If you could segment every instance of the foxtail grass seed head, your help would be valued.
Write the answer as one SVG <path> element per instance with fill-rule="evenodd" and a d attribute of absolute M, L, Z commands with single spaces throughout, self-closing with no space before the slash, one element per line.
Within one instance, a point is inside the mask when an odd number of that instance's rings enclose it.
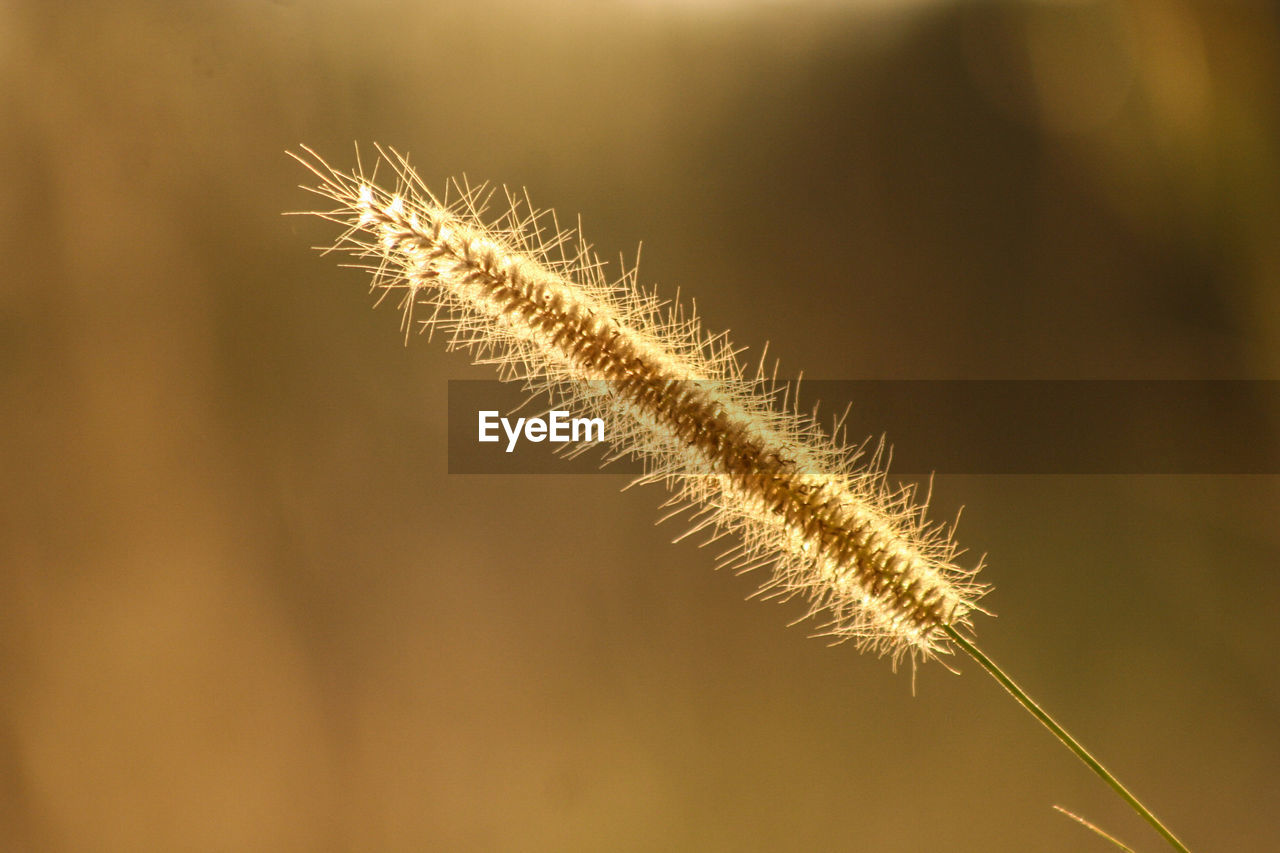
<path fill-rule="evenodd" d="M 642 460 L 645 472 L 637 482 L 663 481 L 672 493 L 669 505 L 692 512 L 692 532 L 709 530 L 711 542 L 727 535 L 737 543 L 720 558 L 722 567 L 769 570 L 760 592 L 766 597 L 803 597 L 821 626 L 817 633 L 900 659 L 924 660 L 951 649 L 945 626 L 967 633 L 985 587 L 974 578 L 980 567 L 960 568 L 951 528 L 929 522 L 913 488 L 889 488 L 878 453 L 867 454 L 844 443 L 839 421 L 829 433 L 787 401 L 762 364 L 749 377 L 725 336 L 707 334 L 695 314 L 639 288 L 634 267 L 610 281 L 588 243 L 522 198 L 506 193 L 504 213 L 487 223 L 483 214 L 494 193 L 456 183 L 442 199 L 429 192 L 402 154 L 379 147 L 376 166 L 341 173 L 305 146 L 298 158 L 320 181 L 310 189 L 337 206 L 312 213 L 341 225 L 343 233 L 329 249 L 349 251 L 369 273 L 378 301 L 397 293 L 404 332 L 444 330 L 451 346 L 469 350 L 476 363 L 494 363 L 503 379 L 522 382 L 531 393 L 548 395 L 555 408 L 602 420 L 615 457 L 632 456 Z M 374 183 L 379 166 L 390 170 L 392 190 Z"/>

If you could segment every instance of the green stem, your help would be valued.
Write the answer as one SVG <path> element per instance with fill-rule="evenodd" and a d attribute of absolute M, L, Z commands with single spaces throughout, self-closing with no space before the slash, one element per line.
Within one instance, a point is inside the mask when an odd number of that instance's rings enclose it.
<path fill-rule="evenodd" d="M 1189 853 L 1188 848 L 1141 803 L 1095 758 L 1024 691 L 992 660 L 951 626 L 943 624 L 942 628 L 951 639 L 991 675 L 1003 688 L 1109 786 L 1136 812 L 1145 820 L 1174 848 L 1182 853 Z"/>

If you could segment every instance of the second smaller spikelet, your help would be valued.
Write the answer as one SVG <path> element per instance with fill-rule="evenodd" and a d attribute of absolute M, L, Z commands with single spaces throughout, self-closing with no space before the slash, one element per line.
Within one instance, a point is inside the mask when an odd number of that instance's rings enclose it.
<path fill-rule="evenodd" d="M 378 296 L 401 291 L 405 334 L 416 324 L 429 332 L 440 326 L 451 333 L 450 345 L 469 349 L 477 363 L 495 363 L 504 379 L 522 381 L 531 392 L 548 394 L 556 407 L 603 420 L 616 453 L 643 460 L 646 480 L 666 482 L 674 504 L 694 511 L 695 528 L 740 538 L 721 563 L 742 570 L 760 567 L 770 570 L 761 592 L 771 596 L 803 596 L 824 625 L 819 633 L 899 658 L 927 659 L 949 648 L 945 627 L 967 631 L 985 587 L 974 579 L 978 568 L 961 569 L 950 530 L 925 521 L 925 504 L 914 501 L 914 491 L 889 489 L 880 466 L 822 430 L 814 419 L 777 403 L 775 384 L 761 375 L 748 379 L 726 337 L 706 335 L 697 319 L 637 288 L 634 269 L 615 282 L 608 281 L 589 246 L 555 226 L 551 239 L 542 239 L 541 216 L 511 197 L 508 213 L 491 223 L 483 222 L 481 192 L 459 189 L 461 198 L 450 205 L 432 196 L 401 154 L 379 148 L 379 161 L 394 172 L 395 190 L 381 190 L 363 167 L 343 174 L 308 149 L 298 159 L 320 179 L 313 191 L 337 204 L 336 209 L 312 212 L 347 228 L 334 246 L 366 260 Z"/>

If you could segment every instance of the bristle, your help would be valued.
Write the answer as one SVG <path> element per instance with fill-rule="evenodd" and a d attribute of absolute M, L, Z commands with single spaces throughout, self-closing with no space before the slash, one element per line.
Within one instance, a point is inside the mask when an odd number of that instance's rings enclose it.
<path fill-rule="evenodd" d="M 724 564 L 741 571 L 765 566 L 771 571 L 760 592 L 765 597 L 805 597 L 822 635 L 913 662 L 949 650 L 944 626 L 966 630 L 985 588 L 973 578 L 978 569 L 961 569 L 951 531 L 925 521 L 926 502 L 916 503 L 914 489 L 892 490 L 885 481 L 880 450 L 869 456 L 841 442 L 820 428 L 815 415 L 801 414 L 762 361 L 753 378 L 746 375 L 727 335 L 706 333 L 696 313 L 637 288 L 634 267 L 613 281 L 577 231 L 562 230 L 554 215 L 535 211 L 525 196 L 506 192 L 507 212 L 487 224 L 481 214 L 491 195 L 485 188 L 454 183 L 457 200 L 446 204 L 428 191 L 403 155 L 379 147 L 379 159 L 394 172 L 395 189 L 382 190 L 361 167 L 349 175 L 333 169 L 308 148 L 298 159 L 321 180 L 312 190 L 336 203 L 334 210 L 313 212 L 347 228 L 333 247 L 367 260 L 378 298 L 400 290 L 404 329 L 448 331 L 450 346 L 468 349 L 477 363 L 493 363 L 503 379 L 522 382 L 532 393 L 547 394 L 557 407 L 602 420 L 616 455 L 642 459 L 645 473 L 637 481 L 666 483 L 676 505 L 696 510 L 689 533 L 739 538 Z"/>

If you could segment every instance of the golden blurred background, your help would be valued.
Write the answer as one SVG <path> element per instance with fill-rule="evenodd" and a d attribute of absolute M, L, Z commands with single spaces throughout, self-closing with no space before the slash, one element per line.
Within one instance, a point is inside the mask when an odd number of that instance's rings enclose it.
<path fill-rule="evenodd" d="M 368 2 L 49 2 L 0 2 L 0 254 L 0 476 L 0 847 L 6 850 L 889 851 L 1067 851 L 1112 849 L 1050 808 L 1060 803 L 1145 851 L 1161 842 L 972 664 L 908 672 L 785 627 L 803 608 L 742 602 L 757 581 L 712 571 L 713 557 L 655 526 L 660 489 L 619 490 L 619 477 L 448 477 L 444 445 L 446 379 L 490 376 L 438 342 L 403 344 L 394 310 L 371 311 L 364 277 L 310 251 L 336 236 L 324 223 L 279 213 L 316 206 L 287 150 L 306 142 L 342 168 L 354 164 L 353 140 L 407 150 L 433 186 L 456 174 L 520 187 L 585 230 L 607 259 L 646 244 L 640 279 L 694 296 L 708 325 L 821 379 L 1280 378 L 1280 23 L 1271 3 L 1110 0 L 1067 2 Z M 988 557 L 994 619 L 979 622 L 978 638 L 1197 851 L 1280 848 L 1280 676 L 1273 656 L 1280 638 L 1280 484 L 1274 476 L 947 476 L 933 484 L 937 519 L 966 506 L 960 541 Z"/>

